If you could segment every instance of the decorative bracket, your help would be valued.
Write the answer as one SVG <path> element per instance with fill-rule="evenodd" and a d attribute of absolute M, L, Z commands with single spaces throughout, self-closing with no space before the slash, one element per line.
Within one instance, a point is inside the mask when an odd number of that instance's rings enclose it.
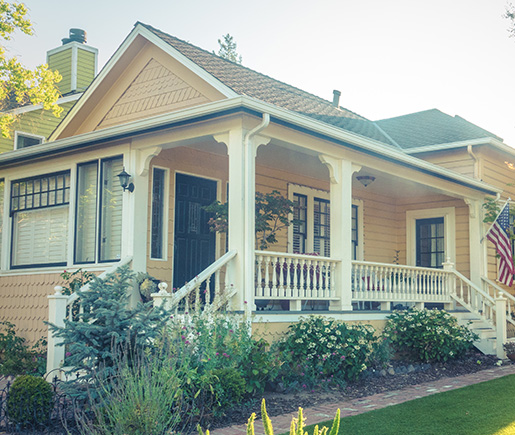
<path fill-rule="evenodd" d="M 137 160 L 138 164 L 137 169 L 137 175 L 145 177 L 148 175 L 150 163 L 153 157 L 157 156 L 161 152 L 162 148 L 160 145 L 155 147 L 147 148 L 148 149 L 137 150 Z"/>

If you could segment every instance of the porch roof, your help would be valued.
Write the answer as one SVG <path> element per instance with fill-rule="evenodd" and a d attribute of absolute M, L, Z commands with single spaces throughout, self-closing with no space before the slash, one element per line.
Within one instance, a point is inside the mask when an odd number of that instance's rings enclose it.
<path fill-rule="evenodd" d="M 20 166 L 27 162 L 56 156 L 66 152 L 77 151 L 121 139 L 138 136 L 181 126 L 191 125 L 197 122 L 239 113 L 246 113 L 259 117 L 265 113 L 271 114 L 271 122 L 293 128 L 304 133 L 399 164 L 456 184 L 490 195 L 501 194 L 502 190 L 483 182 L 457 173 L 409 155 L 399 150 L 389 147 L 384 147 L 383 143 L 359 135 L 277 106 L 244 96 L 218 101 L 170 113 L 86 133 L 0 154 L 0 168 Z"/>

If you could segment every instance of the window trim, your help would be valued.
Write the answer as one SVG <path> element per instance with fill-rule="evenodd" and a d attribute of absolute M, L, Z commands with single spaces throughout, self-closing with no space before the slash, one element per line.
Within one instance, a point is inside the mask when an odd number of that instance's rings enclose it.
<path fill-rule="evenodd" d="M 170 181 L 170 168 L 154 165 L 152 168 L 152 179 L 150 201 L 150 216 L 149 223 L 150 228 L 149 259 L 155 261 L 168 261 L 168 237 L 169 233 L 168 229 L 169 217 L 169 203 Z M 154 169 L 163 170 L 164 174 L 163 207 L 163 220 L 162 249 L 162 258 L 156 258 L 152 256 L 152 227 L 153 205 L 154 170 Z"/>
<path fill-rule="evenodd" d="M 35 146 L 46 142 L 46 137 L 40 135 L 28 133 L 21 131 L 16 130 L 14 133 L 14 145 L 13 149 L 16 150 L 20 149 L 29 148 L 30 147 L 25 147 L 19 148 L 18 145 L 18 136 L 22 136 L 35 139 L 39 139 L 42 141 L 38 144 L 32 145 Z"/>
<path fill-rule="evenodd" d="M 10 225 L 10 253 L 8 262 L 10 271 L 11 270 L 35 268 L 58 267 L 67 266 L 68 256 L 67 254 L 64 262 L 52 263 L 42 263 L 18 265 L 13 265 L 15 244 L 15 230 L 14 219 L 15 213 L 27 211 L 36 211 L 49 208 L 62 207 L 68 207 L 68 223 L 70 218 L 71 184 L 71 170 L 68 169 L 51 173 L 46 173 L 34 176 L 11 180 L 9 184 L 9 205 L 8 205 Z M 63 190 L 63 202 L 58 204 L 48 205 L 35 207 L 28 209 L 21 209 L 14 210 L 12 209 L 13 189 L 15 183 L 25 182 L 48 177 L 57 177 L 61 175 L 68 175 L 69 179 L 69 184 L 67 188 L 65 183 Z M 68 189 L 68 202 L 65 201 L 66 195 L 66 189 Z M 67 232 L 67 241 L 69 236 Z M 5 181 L 4 183 L 4 190 L 5 188 Z"/>
<path fill-rule="evenodd" d="M 288 183 L 288 199 L 294 201 L 294 194 L 303 195 L 307 197 L 307 226 L 306 224 L 307 233 L 306 248 L 307 252 L 314 252 L 314 226 L 313 228 L 314 207 L 313 202 L 315 197 L 325 200 L 330 201 L 330 192 L 306 186 Z M 364 230 L 363 207 L 363 200 L 353 198 L 351 204 L 358 207 L 357 220 L 357 236 L 358 242 L 356 250 L 357 261 L 363 260 L 364 244 Z M 293 225 L 289 225 L 288 230 L 287 252 L 293 253 Z M 290 219 L 293 219 L 293 215 L 290 215 Z"/>
<path fill-rule="evenodd" d="M 455 263 L 456 253 L 456 237 L 455 214 L 455 207 L 445 207 L 441 208 L 436 208 L 416 210 L 406 210 L 406 242 L 407 264 L 412 266 L 416 266 L 416 220 L 423 219 L 444 217 L 444 242 L 445 250 L 444 259 L 450 258 L 451 262 Z"/>

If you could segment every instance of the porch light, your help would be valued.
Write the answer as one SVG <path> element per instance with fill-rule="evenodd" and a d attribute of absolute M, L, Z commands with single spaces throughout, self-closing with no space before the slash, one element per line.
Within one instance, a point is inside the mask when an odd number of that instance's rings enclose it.
<path fill-rule="evenodd" d="M 374 180 L 375 182 L 375 178 L 374 176 L 366 175 L 360 175 L 362 176 L 357 176 L 356 179 L 365 187 L 366 187 L 372 183 Z"/>
<path fill-rule="evenodd" d="M 124 167 L 122 171 L 122 172 L 117 175 L 119 178 L 121 186 L 125 192 L 125 190 L 127 190 L 132 193 L 134 190 L 134 184 L 131 182 L 129 182 L 131 177 L 131 175 L 126 172 Z"/>

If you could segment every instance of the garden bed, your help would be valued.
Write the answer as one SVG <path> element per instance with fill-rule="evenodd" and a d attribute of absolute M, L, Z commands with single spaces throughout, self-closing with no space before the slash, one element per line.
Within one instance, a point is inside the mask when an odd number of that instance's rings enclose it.
<path fill-rule="evenodd" d="M 350 382 L 343 388 L 329 387 L 312 390 L 291 391 L 283 393 L 268 391 L 263 395 L 266 400 L 268 413 L 270 417 L 296 412 L 299 407 L 312 407 L 325 402 L 334 402 L 359 398 L 384 392 L 398 390 L 411 385 L 415 385 L 436 380 L 447 377 L 453 377 L 473 373 L 496 366 L 498 359 L 493 356 L 484 355 L 478 352 L 469 352 L 466 356 L 458 360 L 449 361 L 445 363 L 417 364 L 409 361 L 393 360 L 391 364 L 391 370 L 385 370 L 384 377 L 379 370 L 368 370 L 364 372 L 358 381 Z M 211 429 L 225 427 L 234 425 L 245 424 L 252 412 L 259 414 L 261 395 L 227 412 L 223 418 L 216 419 L 211 422 Z"/>

